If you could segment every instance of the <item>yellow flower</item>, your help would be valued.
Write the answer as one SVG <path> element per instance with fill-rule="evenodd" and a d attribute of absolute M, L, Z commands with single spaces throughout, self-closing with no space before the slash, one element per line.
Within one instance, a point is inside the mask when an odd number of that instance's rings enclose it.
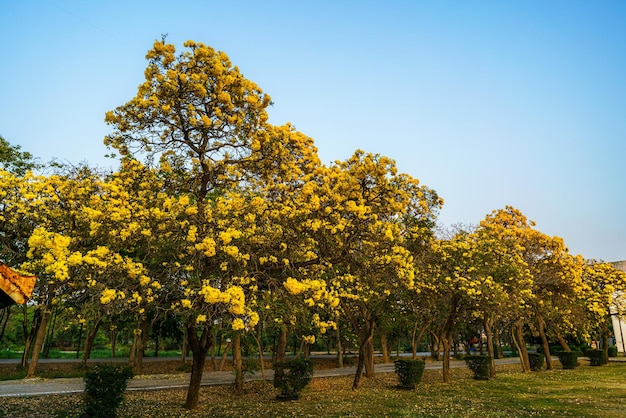
<path fill-rule="evenodd" d="M 237 318 L 233 320 L 232 327 L 233 331 L 236 331 L 243 330 L 245 327 L 243 320 L 241 318 Z"/>

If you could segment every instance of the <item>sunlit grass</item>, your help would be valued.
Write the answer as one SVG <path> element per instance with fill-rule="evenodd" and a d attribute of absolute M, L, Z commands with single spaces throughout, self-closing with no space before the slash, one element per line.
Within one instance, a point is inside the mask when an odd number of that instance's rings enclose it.
<path fill-rule="evenodd" d="M 280 402 L 274 400 L 277 392 L 270 383 L 246 383 L 246 393 L 241 396 L 234 395 L 230 387 L 202 387 L 199 408 L 191 413 L 181 408 L 185 398 L 185 390 L 175 390 L 148 392 L 128 392 L 119 412 L 119 417 L 204 417 L 209 416 L 232 417 L 461 417 L 471 416 L 500 417 L 552 416 L 557 417 L 623 417 L 626 410 L 626 363 L 597 367 L 580 367 L 574 370 L 558 370 L 529 373 L 518 372 L 520 366 L 503 366 L 496 378 L 488 381 L 474 381 L 467 369 L 453 369 L 453 383 L 446 385 L 440 383 L 440 370 L 426 370 L 423 379 L 415 391 L 398 390 L 395 374 L 380 374 L 372 379 L 362 379 L 362 387 L 356 391 L 350 390 L 352 377 L 314 379 L 304 391 L 300 401 Z M 8 417 L 78 417 L 82 411 L 82 401 L 79 395 L 23 399 L 4 399 L 0 409 Z"/>

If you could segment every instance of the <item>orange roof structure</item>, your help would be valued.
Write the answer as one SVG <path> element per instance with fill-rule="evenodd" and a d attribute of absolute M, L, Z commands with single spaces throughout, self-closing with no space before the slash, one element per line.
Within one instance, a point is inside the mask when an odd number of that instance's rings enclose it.
<path fill-rule="evenodd" d="M 30 276 L 22 275 L 0 262 L 0 309 L 16 304 L 25 304 L 32 294 L 37 276 Z"/>

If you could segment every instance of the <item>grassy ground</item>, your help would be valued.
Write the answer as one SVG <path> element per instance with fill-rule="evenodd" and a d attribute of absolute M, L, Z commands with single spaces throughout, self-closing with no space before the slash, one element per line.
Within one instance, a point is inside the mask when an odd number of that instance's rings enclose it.
<path fill-rule="evenodd" d="M 75 351 L 63 351 L 56 349 L 50 349 L 48 358 L 55 359 L 73 359 L 77 358 Z M 22 359 L 22 351 L 13 351 L 6 349 L 0 350 L 0 359 Z M 95 349 L 91 351 L 90 358 L 94 359 L 101 358 L 111 358 L 111 349 Z M 171 351 L 159 350 L 159 357 L 180 357 L 180 351 L 170 350 Z M 128 347 L 123 349 L 117 350 L 116 355 L 118 357 L 128 357 L 129 353 Z M 147 357 L 154 355 L 154 350 L 146 350 L 145 355 Z M 82 350 L 79 354 L 78 358 L 82 358 Z"/>
<path fill-rule="evenodd" d="M 560 369 L 526 374 L 518 372 L 520 366 L 507 366 L 500 369 L 497 377 L 488 381 L 474 381 L 467 369 L 453 369 L 453 383 L 446 385 L 440 383 L 440 370 L 427 370 L 415 391 L 400 390 L 395 387 L 397 382 L 394 374 L 381 374 L 372 379 L 362 379 L 362 387 L 357 391 L 350 391 L 351 377 L 315 379 L 304 391 L 300 401 L 281 402 L 275 401 L 276 391 L 269 383 L 254 382 L 246 383 L 246 393 L 240 396 L 233 394 L 230 387 L 202 387 L 199 408 L 192 412 L 182 409 L 186 391 L 174 390 L 147 392 L 128 392 L 117 416 L 138 418 L 145 417 L 322 417 L 465 417 L 469 416 L 500 417 L 623 417 L 626 410 L 626 362 L 599 367 L 584 366 L 573 370 Z M 0 417 L 78 417 L 84 408 L 81 395 L 56 395 L 36 398 L 5 398 L 0 405 Z"/>

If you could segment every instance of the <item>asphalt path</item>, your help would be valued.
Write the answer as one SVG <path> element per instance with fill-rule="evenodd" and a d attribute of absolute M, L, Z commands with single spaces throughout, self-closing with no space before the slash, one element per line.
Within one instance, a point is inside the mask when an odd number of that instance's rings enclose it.
<path fill-rule="evenodd" d="M 53 379 L 31 378 L 27 379 L 0 381 L 0 397 L 25 397 L 80 393 L 84 392 L 84 378 L 57 378 Z M 189 384 L 190 376 L 189 372 L 171 375 L 140 375 L 131 379 L 126 390 L 133 391 L 166 390 L 166 389 L 187 388 Z M 209 386 L 234 384 L 234 372 L 227 371 L 225 372 L 204 372 L 201 386 Z M 356 366 L 314 371 L 314 378 L 352 375 L 356 374 Z M 385 373 L 394 372 L 394 363 L 375 364 L 375 373 Z M 504 358 L 495 360 L 497 365 L 508 364 L 519 364 L 519 358 Z M 427 362 L 425 369 L 442 369 L 442 362 Z M 450 360 L 451 368 L 467 367 L 465 361 Z M 245 381 L 262 380 L 262 375 L 259 371 L 252 375 L 246 376 Z M 265 370 L 265 380 L 273 381 L 273 369 Z"/>

